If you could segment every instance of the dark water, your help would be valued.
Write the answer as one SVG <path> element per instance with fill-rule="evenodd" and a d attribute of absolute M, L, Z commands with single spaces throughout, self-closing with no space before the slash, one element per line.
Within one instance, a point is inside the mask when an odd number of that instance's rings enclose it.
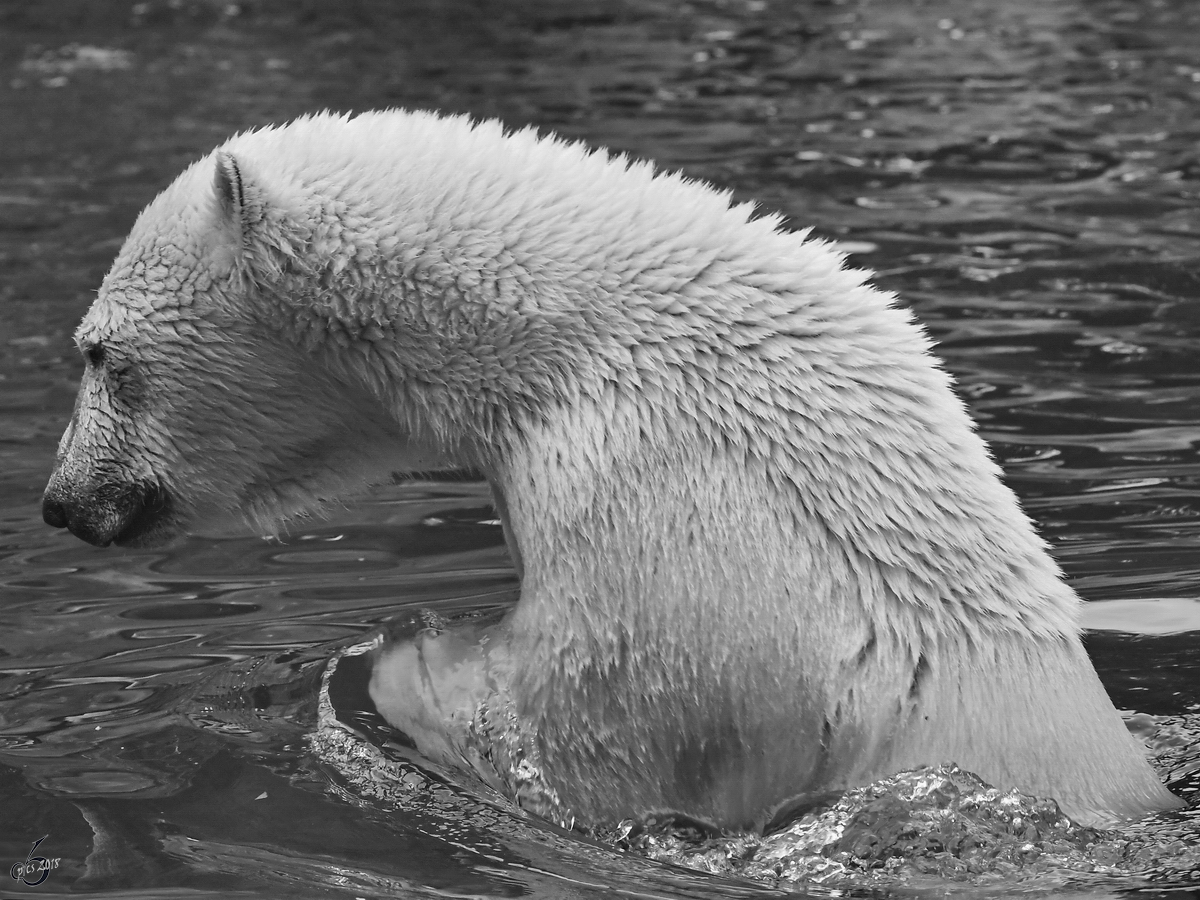
<path fill-rule="evenodd" d="M 364 800 L 308 746 L 323 659 L 406 607 L 431 606 L 448 613 L 510 604 L 516 584 L 486 492 L 478 483 L 396 484 L 279 543 L 250 538 L 193 538 L 163 553 L 96 550 L 41 524 L 38 501 L 81 369 L 69 337 L 138 210 L 188 162 L 234 131 L 320 108 L 429 107 L 533 124 L 656 160 L 753 197 L 846 246 L 925 321 L 1007 475 L 1087 604 L 1088 647 L 1117 705 L 1174 731 L 1176 789 L 1196 792 L 1200 701 L 1200 129 L 1200 4 L 1177 0 L 896 0 L 892 2 L 327 2 L 8 0 L 0 13 L 0 868 L 36 854 L 61 861 L 36 888 L 0 875 L 0 895 L 90 892 L 127 897 L 251 894 L 258 896 L 740 896 L 762 889 L 645 862 L 548 829 L 496 823 L 454 795 L 422 816 L 401 816 Z M 1200 855 L 1159 887 L 1200 888 Z M 1092 897 L 1135 887 L 1117 874 L 1086 887 Z"/>

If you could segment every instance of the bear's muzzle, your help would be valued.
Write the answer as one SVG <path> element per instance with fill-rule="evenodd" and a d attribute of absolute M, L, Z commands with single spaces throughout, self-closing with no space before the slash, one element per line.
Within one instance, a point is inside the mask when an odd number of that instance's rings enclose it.
<path fill-rule="evenodd" d="M 53 527 L 66 528 L 74 535 L 88 543 L 102 547 L 111 544 L 140 546 L 155 542 L 155 538 L 165 532 L 171 504 L 167 492 L 158 485 L 147 481 L 106 481 L 85 486 L 74 485 L 59 466 L 53 473 L 43 496 L 42 512 L 45 522 Z"/>

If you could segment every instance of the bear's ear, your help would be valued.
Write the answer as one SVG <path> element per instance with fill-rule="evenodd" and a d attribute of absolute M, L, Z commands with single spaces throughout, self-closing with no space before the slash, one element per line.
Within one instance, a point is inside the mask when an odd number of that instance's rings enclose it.
<path fill-rule="evenodd" d="M 251 229 L 262 217 L 262 201 L 259 190 L 246 170 L 246 166 L 231 153 L 219 150 L 215 156 L 215 172 L 214 185 L 219 213 L 232 232 L 238 236 L 240 243 L 244 246 Z"/>
<path fill-rule="evenodd" d="M 304 235 L 300 227 L 301 217 L 290 215 L 281 205 L 279 186 L 274 179 L 269 186 L 261 179 L 255 162 L 223 150 L 214 155 L 215 169 L 213 187 L 212 208 L 216 223 L 214 237 L 218 254 L 244 275 L 255 281 L 278 277 L 286 260 L 297 258 L 297 247 L 303 243 Z"/>
<path fill-rule="evenodd" d="M 219 150 L 216 154 L 215 179 L 215 187 L 223 212 L 233 217 L 237 217 L 243 204 L 243 189 L 240 170 L 236 158 L 230 153 Z"/>

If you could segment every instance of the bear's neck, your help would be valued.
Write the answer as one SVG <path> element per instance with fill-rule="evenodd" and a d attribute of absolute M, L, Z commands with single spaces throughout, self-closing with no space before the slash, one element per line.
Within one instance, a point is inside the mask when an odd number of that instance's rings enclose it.
<path fill-rule="evenodd" d="M 484 465 L 495 487 L 510 544 L 523 569 L 524 597 L 516 618 L 549 649 L 613 641 L 616 624 L 630 631 L 621 641 L 665 643 L 685 621 L 710 629 L 724 647 L 741 617 L 765 613 L 789 628 L 827 626 L 847 615 L 877 622 L 899 614 L 916 636 L 996 626 L 1035 636 L 1077 635 L 1076 601 L 939 370 L 920 348 L 892 355 L 890 371 L 855 370 L 844 360 L 857 356 L 843 347 L 841 360 L 813 352 L 785 378 L 759 361 L 713 361 L 714 372 L 659 364 L 636 385 L 613 383 L 576 391 L 570 402 L 525 421 Z M 680 642 L 695 649 L 697 635 L 690 633 Z"/>

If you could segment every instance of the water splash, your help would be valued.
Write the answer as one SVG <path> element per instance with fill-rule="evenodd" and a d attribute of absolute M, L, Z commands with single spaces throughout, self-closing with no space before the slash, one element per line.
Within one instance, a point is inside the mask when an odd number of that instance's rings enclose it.
<path fill-rule="evenodd" d="M 956 885 L 1046 890 L 1097 885 L 1119 890 L 1192 884 L 1200 873 L 1200 809 L 1164 814 L 1113 832 L 1079 826 L 1063 815 L 1053 800 L 995 788 L 951 763 L 903 772 L 847 792 L 770 834 L 708 834 L 694 825 L 670 820 L 627 821 L 612 829 L 580 830 L 605 845 L 661 862 L 724 877 L 748 879 L 770 887 L 817 886 L 844 890 L 947 887 Z M 518 831 L 523 839 L 546 840 L 527 811 L 549 809 L 557 824 L 570 826 L 530 757 L 520 757 L 520 770 L 503 779 L 509 787 L 520 785 L 516 803 L 469 775 L 438 770 L 416 756 L 370 708 L 365 692 L 355 695 L 344 687 L 355 674 L 338 675 L 338 669 L 379 646 L 383 637 L 348 649 L 329 665 L 322 683 L 317 727 L 309 742 L 314 754 L 341 774 L 345 794 L 363 801 L 436 818 L 441 823 L 484 818 L 493 837 Z M 1184 796 L 1200 765 L 1186 754 L 1200 736 L 1200 717 L 1164 719 L 1140 716 L 1131 727 L 1151 731 L 1161 770 Z"/>

